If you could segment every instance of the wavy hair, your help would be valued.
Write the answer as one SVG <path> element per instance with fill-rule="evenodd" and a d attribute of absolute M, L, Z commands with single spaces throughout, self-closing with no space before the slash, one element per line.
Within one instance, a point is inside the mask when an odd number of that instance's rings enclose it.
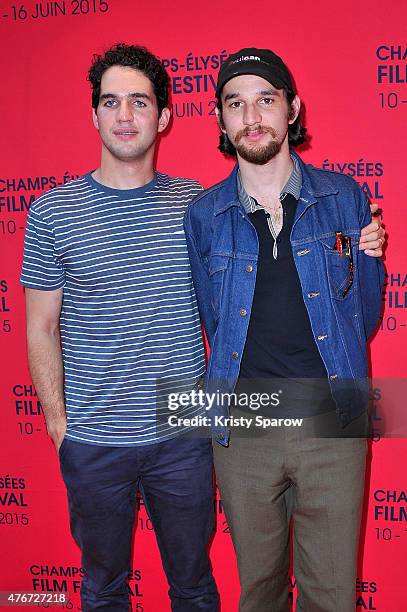
<path fill-rule="evenodd" d="M 101 81 L 102 77 L 105 71 L 114 66 L 130 67 L 143 73 L 152 83 L 157 102 L 159 114 L 168 104 L 170 81 L 168 74 L 158 58 L 155 56 L 143 46 L 129 45 L 123 43 L 119 43 L 113 46 L 102 55 L 94 54 L 91 66 L 88 73 L 88 80 L 91 84 L 92 90 L 92 106 L 95 110 L 99 104 Z"/>

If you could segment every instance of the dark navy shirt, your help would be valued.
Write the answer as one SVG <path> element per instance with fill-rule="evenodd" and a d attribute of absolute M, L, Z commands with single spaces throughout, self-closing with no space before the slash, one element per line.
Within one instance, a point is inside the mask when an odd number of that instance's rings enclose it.
<path fill-rule="evenodd" d="M 254 206 L 248 215 L 257 232 L 259 243 L 259 256 L 254 296 L 245 347 L 242 357 L 239 378 L 235 393 L 265 392 L 270 394 L 281 390 L 279 413 L 288 410 L 299 416 L 306 416 L 325 412 L 334 409 L 327 378 L 327 372 L 315 342 L 308 314 L 303 299 L 301 285 L 294 261 L 290 239 L 297 204 L 297 200 L 292 193 L 284 191 L 280 197 L 283 209 L 283 227 L 278 235 L 270 229 L 269 213 L 259 206 Z"/>

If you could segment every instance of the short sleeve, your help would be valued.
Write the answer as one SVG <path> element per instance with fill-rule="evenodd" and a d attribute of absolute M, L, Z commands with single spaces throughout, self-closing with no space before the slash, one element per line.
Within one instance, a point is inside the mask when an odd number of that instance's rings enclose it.
<path fill-rule="evenodd" d="M 27 287 L 42 290 L 54 290 L 63 287 L 65 283 L 65 274 L 64 269 L 61 263 L 55 255 L 55 244 L 54 233 L 48 223 L 44 221 L 34 206 L 30 209 L 27 222 L 24 245 L 24 253 L 22 271 L 20 279 L 21 284 Z"/>

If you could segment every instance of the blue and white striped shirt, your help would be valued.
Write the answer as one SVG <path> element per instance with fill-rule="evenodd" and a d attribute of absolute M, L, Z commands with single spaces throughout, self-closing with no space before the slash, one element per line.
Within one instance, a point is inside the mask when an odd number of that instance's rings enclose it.
<path fill-rule="evenodd" d="M 115 446 L 149 444 L 173 437 L 174 432 L 167 422 L 156 420 L 161 400 L 157 400 L 157 384 L 174 389 L 174 381 L 180 382 L 183 390 L 192 388 L 204 371 L 205 365 L 199 316 L 192 281 L 182 223 L 186 207 L 202 188 L 197 182 L 156 173 L 154 179 L 144 187 L 128 190 L 118 190 L 101 185 L 89 174 L 41 196 L 32 206 L 28 215 L 21 283 L 27 287 L 42 290 L 64 289 L 60 323 L 65 382 L 65 398 L 68 423 L 67 438 L 80 442 Z M 188 416 L 193 416 L 195 408 L 190 407 Z"/>

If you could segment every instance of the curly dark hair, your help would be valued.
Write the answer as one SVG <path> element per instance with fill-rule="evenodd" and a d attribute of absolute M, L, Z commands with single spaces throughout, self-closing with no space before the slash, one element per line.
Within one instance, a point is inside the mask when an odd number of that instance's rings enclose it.
<path fill-rule="evenodd" d="M 300 117 L 299 115 L 294 122 L 288 126 L 288 142 L 291 147 L 296 147 L 306 142 L 307 138 L 306 133 L 307 129 L 302 125 Z M 223 153 L 235 157 L 237 156 L 235 148 L 228 137 L 224 132 L 221 132 L 219 138 L 219 144 L 218 149 Z M 283 88 L 290 111 L 289 112 L 289 119 L 292 106 L 291 106 L 296 94 L 290 89 Z M 220 123 L 223 127 L 222 110 L 222 103 L 220 97 L 217 102 L 217 107 L 220 113 Z"/>
<path fill-rule="evenodd" d="M 104 55 L 94 55 L 91 66 L 88 73 L 88 80 L 91 84 L 92 88 L 92 106 L 95 111 L 99 103 L 101 80 L 104 72 L 111 67 L 116 66 L 130 67 L 143 73 L 152 82 L 159 112 L 160 113 L 168 104 L 170 81 L 168 74 L 158 58 L 155 56 L 143 46 L 129 45 L 122 43 L 117 43 L 105 52 Z"/>

